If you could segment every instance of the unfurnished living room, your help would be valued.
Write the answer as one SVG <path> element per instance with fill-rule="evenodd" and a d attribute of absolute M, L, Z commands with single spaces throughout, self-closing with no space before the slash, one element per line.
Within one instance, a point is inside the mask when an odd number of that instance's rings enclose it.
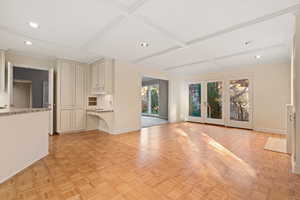
<path fill-rule="evenodd" d="M 98 0 L 0 0 L 0 200 L 300 200 L 300 0 Z"/>

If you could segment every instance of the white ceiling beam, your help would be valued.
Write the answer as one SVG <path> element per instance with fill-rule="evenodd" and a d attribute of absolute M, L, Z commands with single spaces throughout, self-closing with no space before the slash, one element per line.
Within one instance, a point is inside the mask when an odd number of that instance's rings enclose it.
<path fill-rule="evenodd" d="M 127 13 L 133 14 L 135 12 L 149 1 L 150 0 L 138 0 L 132 5 L 131 5 L 127 11 L 129 12 Z"/>
<path fill-rule="evenodd" d="M 108 3 L 112 5 L 114 7 L 119 10 L 120 14 L 121 15 L 117 17 L 110 22 L 103 28 L 86 42 L 86 43 L 81 46 L 81 49 L 89 49 L 89 48 L 95 41 L 99 41 L 102 37 L 109 33 L 121 24 L 121 22 L 128 18 L 130 16 L 149 0 L 140 0 L 136 1 L 133 5 L 128 8 L 127 8 L 120 4 L 115 0 L 107 0 L 106 3 Z"/>
<path fill-rule="evenodd" d="M 94 42 L 99 40 L 107 34 L 109 33 L 119 25 L 123 21 L 127 18 L 126 16 L 122 15 L 119 16 L 115 18 L 111 21 L 102 29 L 91 38 L 83 45 L 82 45 L 80 49 L 87 50 Z"/>
<path fill-rule="evenodd" d="M 207 40 L 213 38 L 241 29 L 247 27 L 263 22 L 273 19 L 273 18 L 281 16 L 286 14 L 293 13 L 299 10 L 300 10 L 300 3 L 296 5 L 292 6 L 264 16 L 239 24 L 230 27 L 202 37 L 191 40 L 187 42 L 186 43 L 186 47 L 188 47 L 192 45 L 195 45 L 199 43 Z M 180 48 L 174 48 L 174 49 L 170 51 L 164 50 L 160 52 L 146 56 L 143 57 L 135 60 L 136 63 L 158 56 L 173 52 L 174 51 L 178 50 Z"/>
<path fill-rule="evenodd" d="M 286 14 L 295 12 L 295 11 L 300 9 L 300 4 L 297 4 L 297 5 L 289 7 L 285 9 L 281 10 L 278 11 L 249 21 L 235 25 L 225 29 L 216 32 L 212 34 L 207 35 L 203 37 L 197 38 L 187 42 L 188 45 L 191 45 L 196 44 L 203 41 L 225 34 L 247 27 L 260 23 L 273 19 L 273 18 L 281 16 Z"/>
<path fill-rule="evenodd" d="M 171 33 L 162 27 L 152 22 L 146 17 L 139 14 L 135 14 L 131 16 L 140 21 L 146 25 L 153 30 L 159 33 L 164 36 L 178 45 L 182 47 L 185 47 L 187 44 L 183 41 L 178 38 L 175 34 Z"/>
<path fill-rule="evenodd" d="M 286 46 L 286 44 L 278 44 L 269 46 L 266 47 L 253 49 L 251 50 L 238 52 L 233 54 L 225 55 L 217 57 L 201 60 L 193 62 L 180 65 L 176 66 L 168 67 L 163 70 L 167 71 L 170 71 L 190 66 L 197 65 L 205 63 L 209 63 L 218 61 L 223 60 L 229 58 L 245 55 L 246 55 L 254 53 L 268 50 L 276 48 L 281 48 Z"/>
<path fill-rule="evenodd" d="M 181 47 L 185 47 L 187 44 L 183 41 L 178 38 L 175 34 L 171 33 L 162 27 L 152 22 L 146 17 L 139 14 L 134 14 L 137 10 L 145 4 L 145 3 L 150 0 L 140 0 L 136 1 L 133 5 L 128 8 L 126 8 L 118 3 L 117 4 L 116 0 L 111 0 L 109 3 L 120 11 L 121 15 L 118 19 L 115 19 L 100 31 L 85 44 L 82 47 L 82 49 L 87 49 L 96 41 L 100 40 L 103 36 L 111 31 L 118 26 L 121 22 L 127 18 L 131 18 L 131 17 L 141 22 L 145 25 L 147 26 L 154 31 L 162 35 L 172 41 L 177 45 Z"/>
<path fill-rule="evenodd" d="M 180 46 L 175 46 L 170 48 L 157 52 L 152 54 L 138 59 L 131 61 L 134 63 L 138 63 L 151 57 L 155 57 L 160 55 L 167 54 L 167 53 L 183 48 Z"/>

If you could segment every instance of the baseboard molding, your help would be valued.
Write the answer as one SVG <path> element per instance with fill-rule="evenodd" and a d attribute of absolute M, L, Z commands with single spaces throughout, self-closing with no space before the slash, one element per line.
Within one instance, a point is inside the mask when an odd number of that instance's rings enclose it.
<path fill-rule="evenodd" d="M 88 129 L 82 129 L 80 130 L 65 131 L 56 131 L 56 133 L 61 134 L 71 134 L 83 132 L 88 131 Z"/>
<path fill-rule="evenodd" d="M 292 160 L 292 172 L 296 174 L 300 174 L 300 163 L 299 162 L 297 163 L 294 159 L 290 159 Z"/>
<path fill-rule="evenodd" d="M 97 130 L 110 134 L 113 134 L 110 130 L 104 129 L 100 127 L 99 126 Z"/>
<path fill-rule="evenodd" d="M 39 158 L 36 159 L 31 161 L 19 170 L 4 178 L 0 180 L 0 184 L 1 184 L 8 180 L 14 176 L 30 166 L 36 162 L 40 160 L 49 154 L 49 152 L 46 153 L 42 154 L 41 154 Z"/>
<path fill-rule="evenodd" d="M 88 130 L 91 131 L 96 131 L 94 130 L 99 131 L 101 131 L 109 134 L 116 135 L 123 134 L 131 132 L 140 131 L 140 129 L 131 129 L 127 128 L 129 129 L 124 129 L 111 131 L 106 129 L 103 129 L 99 127 L 96 129 Z"/>
<path fill-rule="evenodd" d="M 276 134 L 285 135 L 287 134 L 287 130 L 278 129 L 264 128 L 254 128 L 253 130 L 255 131 L 269 133 Z"/>
<path fill-rule="evenodd" d="M 123 134 L 131 132 L 140 131 L 140 129 L 135 129 L 137 128 L 133 129 L 131 128 L 127 128 L 125 129 L 115 130 L 110 134 L 118 135 L 119 134 Z"/>

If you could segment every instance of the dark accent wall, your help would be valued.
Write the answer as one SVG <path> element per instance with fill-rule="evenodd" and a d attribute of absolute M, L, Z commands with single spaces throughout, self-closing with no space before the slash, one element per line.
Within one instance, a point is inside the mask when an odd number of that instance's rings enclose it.
<path fill-rule="evenodd" d="M 15 81 L 16 80 L 28 80 L 32 81 L 32 107 L 35 108 L 42 108 L 43 106 L 43 81 L 48 81 L 48 71 L 42 70 L 33 69 L 17 67 L 14 67 L 13 76 Z"/>
<path fill-rule="evenodd" d="M 155 79 L 151 79 L 153 80 L 142 81 L 142 86 L 152 85 L 155 84 L 159 84 L 159 114 L 160 118 L 167 119 L 168 119 L 168 99 L 169 93 L 168 86 L 169 84 L 168 80 Z"/>

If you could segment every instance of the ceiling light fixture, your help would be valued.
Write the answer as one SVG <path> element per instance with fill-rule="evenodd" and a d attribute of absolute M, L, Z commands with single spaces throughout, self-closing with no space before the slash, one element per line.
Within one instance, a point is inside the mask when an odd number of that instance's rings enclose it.
<path fill-rule="evenodd" d="M 140 43 L 141 47 L 149 47 L 149 43 L 145 42 L 142 42 Z"/>
<path fill-rule="evenodd" d="M 246 46 L 250 45 L 252 42 L 253 41 L 247 41 L 243 44 Z"/>
<path fill-rule="evenodd" d="M 256 59 L 260 59 L 261 57 L 261 55 L 256 55 L 255 57 Z"/>
<path fill-rule="evenodd" d="M 28 23 L 31 28 L 38 29 L 39 28 L 39 24 L 35 22 L 30 22 Z"/>
<path fill-rule="evenodd" d="M 30 41 L 24 41 L 25 44 L 30 46 L 31 44 L 32 46 L 32 42 Z"/>

